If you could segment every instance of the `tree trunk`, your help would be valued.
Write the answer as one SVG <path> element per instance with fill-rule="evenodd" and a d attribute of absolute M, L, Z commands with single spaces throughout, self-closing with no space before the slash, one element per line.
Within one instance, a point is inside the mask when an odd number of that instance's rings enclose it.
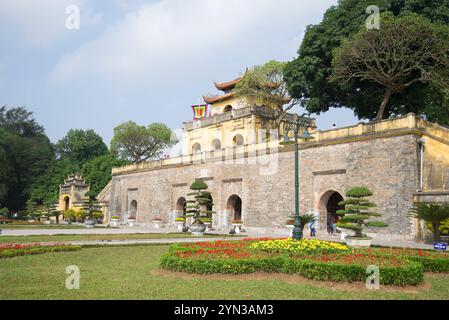
<path fill-rule="evenodd" d="M 432 225 L 434 236 L 434 240 L 435 242 L 439 242 L 440 240 L 440 233 L 441 235 L 440 228 L 440 224 L 436 224 L 436 223 Z"/>
<path fill-rule="evenodd" d="M 383 99 L 379 108 L 378 111 L 376 119 L 378 121 L 382 120 L 384 117 L 385 110 L 388 103 L 390 99 L 392 94 L 390 89 L 386 89 Z"/>

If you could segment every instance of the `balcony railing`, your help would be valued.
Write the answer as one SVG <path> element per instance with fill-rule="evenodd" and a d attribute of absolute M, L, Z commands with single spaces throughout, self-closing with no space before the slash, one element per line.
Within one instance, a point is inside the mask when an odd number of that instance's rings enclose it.
<path fill-rule="evenodd" d="M 215 115 L 211 117 L 200 120 L 193 121 L 184 123 L 184 128 L 188 131 L 199 128 L 205 127 L 222 123 L 228 121 L 232 119 L 237 119 L 253 115 L 261 116 L 265 118 L 271 119 L 275 119 L 275 113 L 271 108 L 259 106 L 249 106 L 244 108 L 234 109 L 229 112 L 224 113 Z M 294 120 L 295 114 L 291 113 L 286 113 L 284 120 L 288 122 L 292 122 Z M 313 120 L 308 118 L 303 118 L 306 125 L 311 125 Z"/>

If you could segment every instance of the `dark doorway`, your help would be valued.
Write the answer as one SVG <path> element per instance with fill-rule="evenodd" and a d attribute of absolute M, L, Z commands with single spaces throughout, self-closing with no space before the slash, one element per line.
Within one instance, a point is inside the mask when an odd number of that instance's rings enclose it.
<path fill-rule="evenodd" d="M 230 216 L 232 220 L 241 220 L 242 218 L 242 201 L 240 197 L 236 195 L 232 195 L 228 200 L 227 205 L 227 210 L 229 210 Z"/>
<path fill-rule="evenodd" d="M 330 197 L 327 203 L 327 220 L 328 224 L 336 223 L 340 217 L 335 213 L 339 210 L 343 210 L 344 208 L 345 207 L 339 205 L 338 203 L 344 200 L 342 196 L 337 192 L 334 192 Z"/>
<path fill-rule="evenodd" d="M 185 215 L 186 211 L 186 199 L 183 197 L 182 197 L 178 199 L 176 206 L 176 210 L 179 216 L 180 215 Z"/>
<path fill-rule="evenodd" d="M 69 197 L 65 197 L 64 200 L 64 211 L 65 211 L 69 210 L 70 206 L 70 199 Z"/>
<path fill-rule="evenodd" d="M 132 201 L 131 202 L 130 207 L 130 211 L 129 220 L 130 218 L 135 219 L 137 214 L 137 202 L 138 201 L 134 200 Z"/>

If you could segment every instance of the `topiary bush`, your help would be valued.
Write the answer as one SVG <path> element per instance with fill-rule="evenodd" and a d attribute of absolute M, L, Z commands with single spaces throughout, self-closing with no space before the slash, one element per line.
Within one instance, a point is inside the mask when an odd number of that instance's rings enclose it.
<path fill-rule="evenodd" d="M 371 197 L 373 194 L 367 187 L 353 187 L 347 191 L 346 195 L 347 199 L 338 204 L 342 206 L 346 206 L 344 210 L 337 210 L 336 214 L 343 216 L 336 225 L 340 228 L 354 230 L 356 238 L 369 238 L 363 232 L 364 227 L 387 227 L 388 225 L 380 221 L 373 221 L 367 222 L 367 220 L 373 217 L 379 217 L 383 215 L 369 210 L 377 205 L 369 201 L 368 197 Z"/>

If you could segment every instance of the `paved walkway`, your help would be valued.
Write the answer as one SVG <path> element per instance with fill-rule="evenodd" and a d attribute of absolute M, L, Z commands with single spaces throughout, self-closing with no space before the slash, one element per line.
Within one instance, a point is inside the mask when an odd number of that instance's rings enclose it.
<path fill-rule="evenodd" d="M 178 230 L 165 228 L 134 227 L 79 229 L 62 229 L 49 227 L 45 229 L 29 229 L 3 230 L 1 235 L 14 236 L 41 235 L 72 234 L 144 234 L 167 233 L 174 233 Z M 66 243 L 77 245 L 120 245 L 143 244 L 167 244 L 183 242 L 211 241 L 216 240 L 239 240 L 244 238 L 242 237 L 231 238 L 222 236 L 227 232 L 221 231 L 214 231 L 215 237 L 191 237 L 187 233 L 185 238 L 134 239 L 116 240 L 100 240 L 78 241 L 67 241 Z M 404 247 L 428 249 L 433 249 L 433 245 L 392 239 L 374 239 L 372 244 L 376 245 L 398 247 Z M 267 237 L 282 238 L 288 236 L 288 230 L 279 229 L 279 231 L 271 232 L 267 234 L 251 231 L 245 233 L 246 237 L 257 238 Z M 329 236 L 326 234 L 315 237 L 318 239 L 339 242 L 345 242 L 338 236 Z M 304 236 L 308 239 L 308 233 Z"/>

